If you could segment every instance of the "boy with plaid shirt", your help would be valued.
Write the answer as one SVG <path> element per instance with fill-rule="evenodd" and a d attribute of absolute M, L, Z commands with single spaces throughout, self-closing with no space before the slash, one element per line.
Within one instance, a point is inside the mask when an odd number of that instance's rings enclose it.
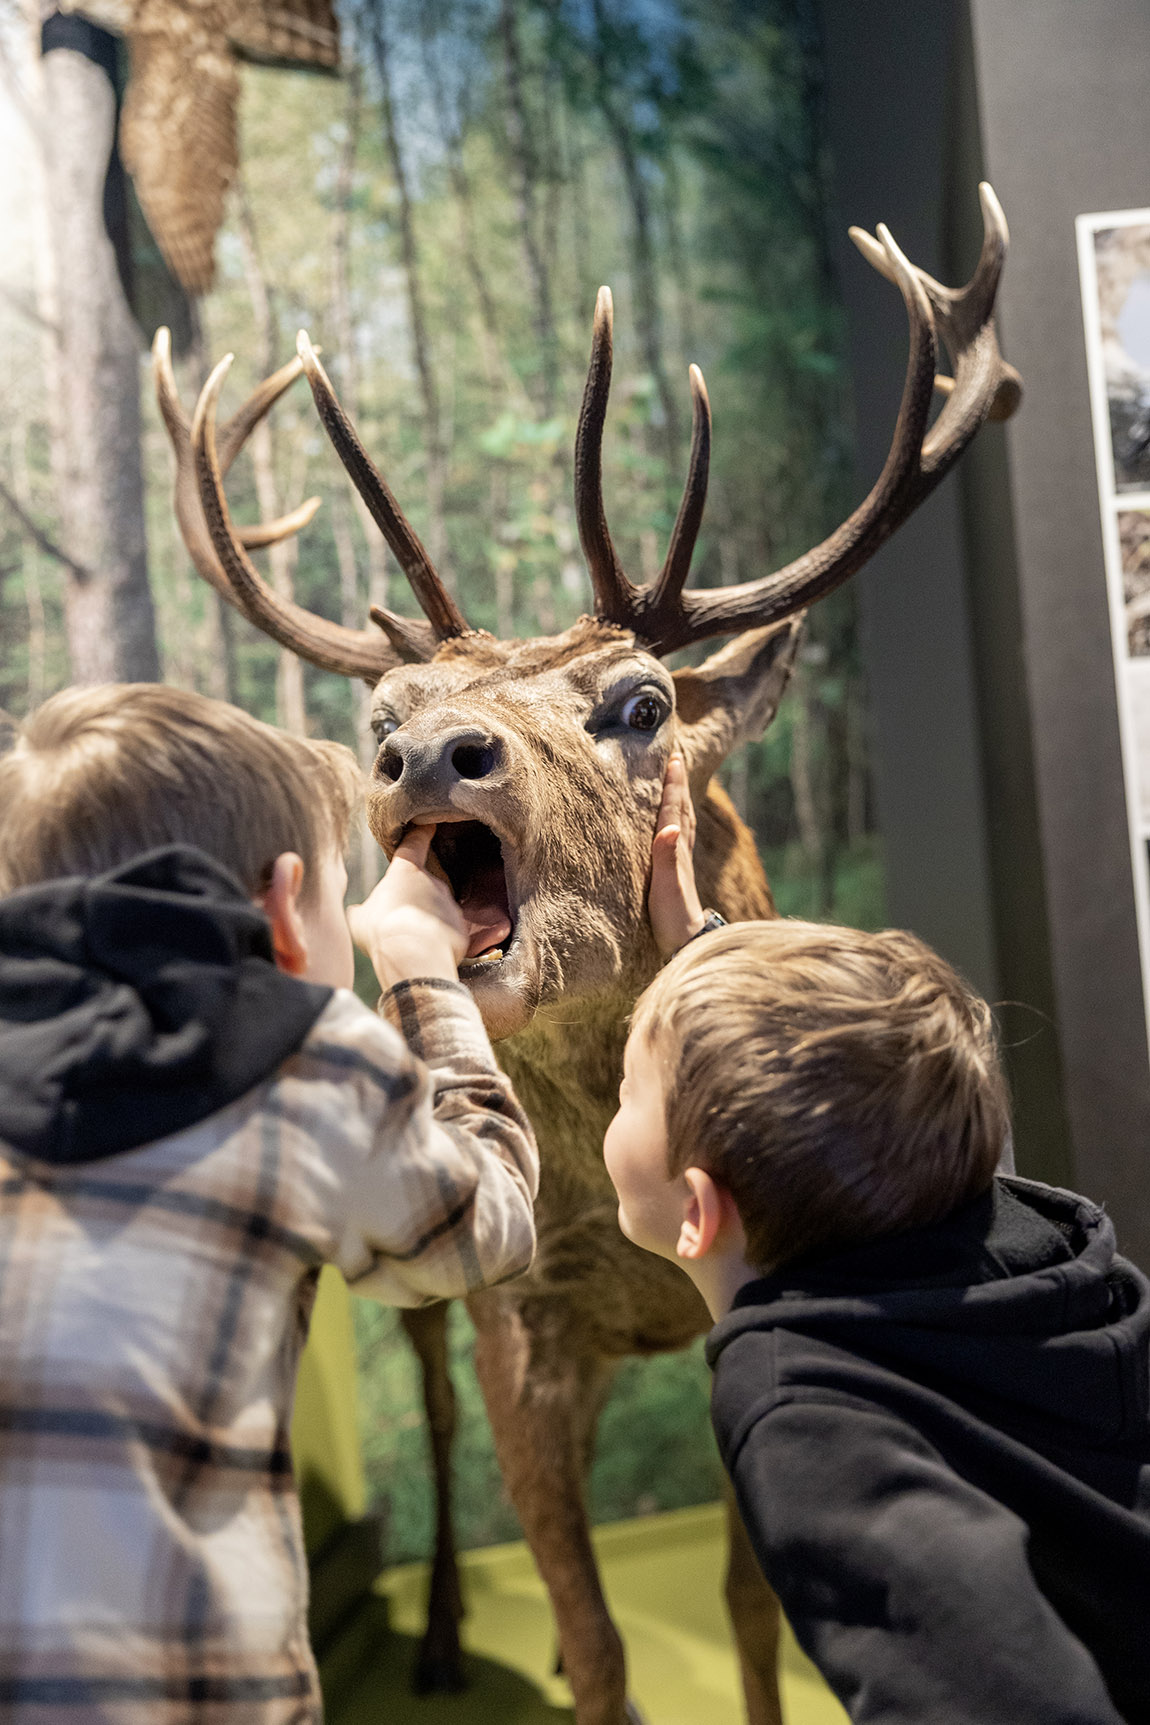
<path fill-rule="evenodd" d="M 538 1163 L 530 1128 L 493 1056 L 477 1010 L 456 976 L 469 936 L 458 905 L 424 867 L 433 828 L 414 829 L 352 925 L 385 990 L 377 1017 L 354 998 L 342 854 L 359 780 L 349 751 L 288 737 L 221 703 L 151 684 L 62 693 L 31 716 L 0 763 L 0 1552 L 0 1709 L 6 1719 L 237 1722 L 317 1720 L 322 1709 L 306 1629 L 306 1570 L 287 1440 L 295 1377 L 320 1266 L 334 1262 L 357 1290 L 401 1306 L 460 1294 L 521 1272 L 531 1260 Z"/>

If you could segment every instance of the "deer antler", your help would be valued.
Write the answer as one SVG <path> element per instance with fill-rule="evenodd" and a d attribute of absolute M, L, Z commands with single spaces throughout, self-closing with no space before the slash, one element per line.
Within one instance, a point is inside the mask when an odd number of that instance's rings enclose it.
<path fill-rule="evenodd" d="M 245 608 L 230 584 L 214 549 L 204 521 L 194 470 L 190 436 L 191 424 L 179 397 L 171 361 L 171 338 L 167 326 L 156 331 L 152 349 L 157 397 L 176 458 L 174 505 L 181 533 L 197 572 L 242 612 Z M 265 380 L 221 429 L 218 438 L 220 469 L 225 475 L 253 428 L 303 371 L 298 357 Z M 321 499 L 313 496 L 287 515 L 256 526 L 235 529 L 239 540 L 248 549 L 260 549 L 291 536 L 306 526 L 320 506 Z"/>
<path fill-rule="evenodd" d="M 599 289 L 594 316 L 591 354 L 576 434 L 574 464 L 575 509 L 580 540 L 587 560 L 595 598 L 595 615 L 629 627 L 635 591 L 622 570 L 607 524 L 602 493 L 602 440 L 612 372 L 613 301 L 609 287 Z"/>
<path fill-rule="evenodd" d="M 946 475 L 987 418 L 1006 419 L 1018 408 L 1022 391 L 1018 372 L 1001 358 L 993 323 L 993 306 L 1008 243 L 1007 223 L 991 186 L 979 185 L 984 225 L 983 247 L 973 276 L 963 289 L 949 289 L 909 262 L 881 223 L 874 238 L 853 227 L 850 234 L 867 260 L 900 289 L 908 314 L 910 347 L 900 409 L 887 462 L 868 496 L 842 525 L 821 544 L 776 573 L 739 586 L 683 592 L 705 494 L 710 425 L 705 386 L 697 368 L 692 368 L 695 420 L 689 477 L 664 568 L 655 584 L 634 587 L 623 574 L 606 525 L 601 492 L 601 443 L 611 364 L 611 301 L 605 288 L 598 297 L 590 367 L 576 442 L 576 512 L 594 589 L 596 615 L 631 630 L 658 656 L 714 635 L 737 633 L 791 616 L 840 585 L 861 567 Z M 954 378 L 936 376 L 939 334 L 953 363 Z M 947 397 L 935 426 L 926 431 L 934 389 Z"/>
<path fill-rule="evenodd" d="M 612 370 L 613 303 L 610 289 L 603 286 L 597 295 L 590 362 L 576 434 L 575 457 L 575 506 L 577 523 L 595 594 L 595 615 L 649 638 L 649 622 L 673 607 L 686 581 L 706 499 L 711 437 L 710 407 L 702 371 L 692 364 L 689 374 L 694 406 L 692 440 L 688 477 L 664 564 L 654 586 L 636 587 L 625 576 L 609 533 L 602 496 L 602 441 Z"/>
<path fill-rule="evenodd" d="M 297 351 L 309 381 L 320 418 L 339 457 L 396 558 L 407 575 L 413 591 L 430 624 L 433 635 L 432 652 L 442 640 L 474 633 L 449 592 L 381 474 L 365 451 L 305 331 L 300 331 L 297 338 Z M 374 607 L 371 615 L 401 650 L 395 632 L 411 650 L 420 638 L 413 633 L 411 621 Z M 430 652 L 421 652 L 419 657 L 430 658 Z"/>
<path fill-rule="evenodd" d="M 204 524 L 226 585 L 244 614 L 273 639 L 317 666 L 373 683 L 397 662 L 397 653 L 370 631 L 356 631 L 312 613 L 275 593 L 258 575 L 231 520 L 223 487 L 224 460 L 217 443 L 215 412 L 219 391 L 234 356 L 228 354 L 213 370 L 199 398 L 190 430 L 190 450 Z M 228 424 L 222 436 L 234 438 L 236 423 L 253 408 L 250 401 Z M 300 374 L 298 360 L 276 376 Z M 252 413 L 250 423 L 259 415 Z"/>

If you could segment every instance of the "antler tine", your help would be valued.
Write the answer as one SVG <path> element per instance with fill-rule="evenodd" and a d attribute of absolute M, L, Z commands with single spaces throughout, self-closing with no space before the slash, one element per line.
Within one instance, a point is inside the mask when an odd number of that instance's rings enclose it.
<path fill-rule="evenodd" d="M 190 432 L 190 423 L 180 401 L 172 365 L 170 328 L 161 325 L 156 331 L 152 346 L 152 356 L 158 402 L 172 441 L 176 443 L 180 433 L 186 440 Z"/>
<path fill-rule="evenodd" d="M 939 378 L 936 383 L 949 398 L 923 449 L 924 467 L 930 469 L 940 458 L 945 460 L 950 439 L 961 435 L 960 413 L 980 410 L 987 381 L 994 383 L 989 405 L 969 435 L 982 423 L 982 416 L 999 422 L 1011 417 L 1021 404 L 1022 386 L 1018 371 L 1001 358 L 992 321 L 993 309 L 1009 242 L 1009 233 L 1004 213 L 991 185 L 983 181 L 979 186 L 984 232 L 979 259 L 969 282 L 961 289 L 948 289 L 923 273 L 923 282 L 935 308 L 939 330 L 955 369 L 954 380 Z"/>
<path fill-rule="evenodd" d="M 260 383 L 244 403 L 218 431 L 217 442 L 221 471 L 225 476 L 254 427 L 270 410 L 304 370 L 298 355 Z M 173 443 L 181 442 L 186 446 L 190 433 L 190 421 L 179 398 L 172 364 L 170 331 L 166 325 L 157 329 L 152 348 L 157 394 L 161 411 Z M 281 518 L 285 522 L 294 518 L 294 513 Z"/>
<path fill-rule="evenodd" d="M 957 374 L 963 358 L 973 357 L 976 350 L 983 363 L 997 366 L 996 384 L 986 418 L 998 421 L 1011 417 L 1021 403 L 1022 383 L 1017 370 L 1001 358 L 990 322 L 1009 243 L 1009 229 L 1000 203 L 989 182 L 981 182 L 978 187 L 983 224 L 983 238 L 978 261 L 969 282 L 957 290 L 943 285 L 921 268 L 916 271 L 934 310 L 938 330 Z M 924 448 L 924 465 L 929 466 L 955 429 L 955 414 L 949 401 Z M 894 279 L 881 247 L 861 229 L 852 226 L 849 234 L 864 256 L 886 279 Z M 937 376 L 935 390 L 951 399 L 955 396 L 956 378 Z M 979 400 L 982 392 L 977 381 L 969 393 Z"/>
<path fill-rule="evenodd" d="M 959 289 L 948 289 L 909 262 L 881 223 L 873 237 L 853 228 L 850 234 L 869 263 L 900 288 L 909 320 L 909 353 L 899 414 L 887 462 L 866 499 L 827 540 L 779 571 L 745 585 L 682 594 L 677 606 L 651 621 L 660 625 L 653 650 L 663 654 L 712 635 L 737 633 L 793 615 L 850 578 L 940 482 L 989 416 L 1007 417 L 1022 395 L 1019 374 L 1001 358 L 992 319 L 993 303 L 1008 239 L 1005 220 L 990 186 L 982 186 L 984 238 L 979 264 L 969 283 Z M 939 333 L 945 340 L 954 365 L 954 379 L 936 377 Z M 926 431 L 931 398 L 936 386 L 948 397 L 934 426 Z"/>
<path fill-rule="evenodd" d="M 611 380 L 613 305 L 610 289 L 604 286 L 599 289 L 595 310 L 591 354 L 575 441 L 575 509 L 580 541 L 587 560 L 595 597 L 595 616 L 624 627 L 635 626 L 637 593 L 622 571 L 607 525 L 602 494 L 602 440 Z"/>
<path fill-rule="evenodd" d="M 657 617 L 666 605 L 678 599 L 686 582 L 706 502 L 711 444 L 711 411 L 705 382 L 700 368 L 693 363 L 688 370 L 693 402 L 693 428 L 688 475 L 664 563 L 653 589 L 650 610 Z"/>
<path fill-rule="evenodd" d="M 339 457 L 405 573 L 419 603 L 440 641 L 474 632 L 450 594 L 381 474 L 368 456 L 342 406 L 305 330 L 297 335 L 297 347 L 322 423 Z"/>
<path fill-rule="evenodd" d="M 917 273 L 881 223 L 877 232 L 884 259 L 903 296 L 910 328 L 910 350 L 894 438 L 881 474 L 865 500 L 839 529 L 819 546 L 776 573 L 745 584 L 682 594 L 675 615 L 660 619 L 661 629 L 653 649 L 663 655 L 707 636 L 736 633 L 790 616 L 842 583 L 864 563 L 925 494 L 920 487 L 920 454 L 931 404 L 937 356 L 937 341 L 930 303 Z"/>
<path fill-rule="evenodd" d="M 310 523 L 321 506 L 322 500 L 318 495 L 307 499 L 293 511 L 270 522 L 235 528 L 236 535 L 242 545 L 248 550 L 263 549 L 297 533 Z M 221 460 L 221 473 L 226 471 Z"/>
<path fill-rule="evenodd" d="M 181 533 L 198 573 L 239 609 L 243 608 L 217 559 L 204 522 L 193 466 L 190 437 L 190 422 L 179 397 L 172 366 L 170 333 L 166 326 L 157 329 L 152 351 L 158 403 L 175 453 L 177 467 L 174 502 Z M 222 428 L 219 437 L 221 470 L 225 475 L 252 429 L 303 370 L 297 358 L 264 382 Z M 286 515 L 258 525 L 236 529 L 240 542 L 249 549 L 259 549 L 294 535 L 312 519 L 322 500 L 314 496 Z"/>
<path fill-rule="evenodd" d="M 955 297 L 964 303 L 968 316 L 975 325 L 980 326 L 991 319 L 1009 244 L 1009 231 L 1004 211 L 991 185 L 983 180 L 978 187 L 984 232 L 980 256 L 971 280 Z"/>
<path fill-rule="evenodd" d="M 298 356 L 286 363 L 262 382 L 258 386 L 236 412 L 218 429 L 217 440 L 221 472 L 226 476 L 234 459 L 256 425 L 287 390 L 302 374 L 303 368 Z"/>
<path fill-rule="evenodd" d="M 190 430 L 191 450 L 204 520 L 218 561 L 245 614 L 274 640 L 320 668 L 373 682 L 396 663 L 396 655 L 374 633 L 355 631 L 315 615 L 276 594 L 260 577 L 246 554 L 231 521 L 224 491 L 216 438 L 215 412 L 219 391 L 234 356 L 228 355 L 215 366 L 200 396 Z"/>
<path fill-rule="evenodd" d="M 385 634 L 402 663 L 426 663 L 433 657 L 440 643 L 430 622 L 424 618 L 402 617 L 378 605 L 371 605 L 370 617 Z"/>
<path fill-rule="evenodd" d="M 958 322 L 968 339 L 991 318 L 1009 243 L 1009 233 L 1004 212 L 989 182 L 980 182 L 978 190 L 983 224 L 983 237 L 978 260 L 970 280 L 961 288 L 949 288 L 920 268 L 918 274 L 935 310 L 944 340 L 948 338 L 950 323 Z M 853 238 L 860 230 L 851 230 Z"/>

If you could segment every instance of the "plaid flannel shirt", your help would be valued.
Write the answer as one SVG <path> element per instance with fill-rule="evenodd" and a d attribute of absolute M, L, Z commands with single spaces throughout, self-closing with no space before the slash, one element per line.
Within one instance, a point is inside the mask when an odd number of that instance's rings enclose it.
<path fill-rule="evenodd" d="M 123 1725 L 279 1725 L 317 1719 L 322 1708 L 306 1628 L 306 1568 L 287 1437 L 295 1377 L 320 1265 L 334 1261 L 357 1290 L 401 1306 L 457 1294 L 519 1273 L 531 1262 L 538 1161 L 530 1128 L 493 1056 L 474 1003 L 458 983 L 401 984 L 380 1004 L 404 1035 L 342 991 L 334 995 L 295 1054 L 249 1094 L 188 1130 L 103 1161 L 60 1167 L 26 1161 L 0 1145 L 0 1718 L 32 1725 L 101 1720 Z"/>

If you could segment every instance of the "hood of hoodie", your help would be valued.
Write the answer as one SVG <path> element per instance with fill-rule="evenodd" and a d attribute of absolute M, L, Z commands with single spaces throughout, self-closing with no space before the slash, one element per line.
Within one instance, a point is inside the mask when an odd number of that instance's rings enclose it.
<path fill-rule="evenodd" d="M 1061 1424 L 1071 1442 L 1146 1440 L 1150 1343 L 1150 1282 L 1117 1253 L 1113 1226 L 1101 1208 L 1073 1193 L 1012 1177 L 998 1177 L 989 1191 L 936 1224 L 823 1258 L 803 1260 L 742 1288 L 730 1313 L 711 1331 L 706 1352 L 711 1367 L 741 1338 L 782 1330 L 862 1356 L 972 1407 L 1007 1404 L 1022 1424 Z"/>
<path fill-rule="evenodd" d="M 98 877 L 56 879 L 0 897 L 0 1140 L 24 1156 L 56 1164 L 84 1163 L 115 1155 L 193 1125 L 244 1094 L 273 1071 L 301 1043 L 333 992 L 282 974 L 275 966 L 269 923 L 229 871 L 193 847 L 175 845 L 152 851 Z"/>

